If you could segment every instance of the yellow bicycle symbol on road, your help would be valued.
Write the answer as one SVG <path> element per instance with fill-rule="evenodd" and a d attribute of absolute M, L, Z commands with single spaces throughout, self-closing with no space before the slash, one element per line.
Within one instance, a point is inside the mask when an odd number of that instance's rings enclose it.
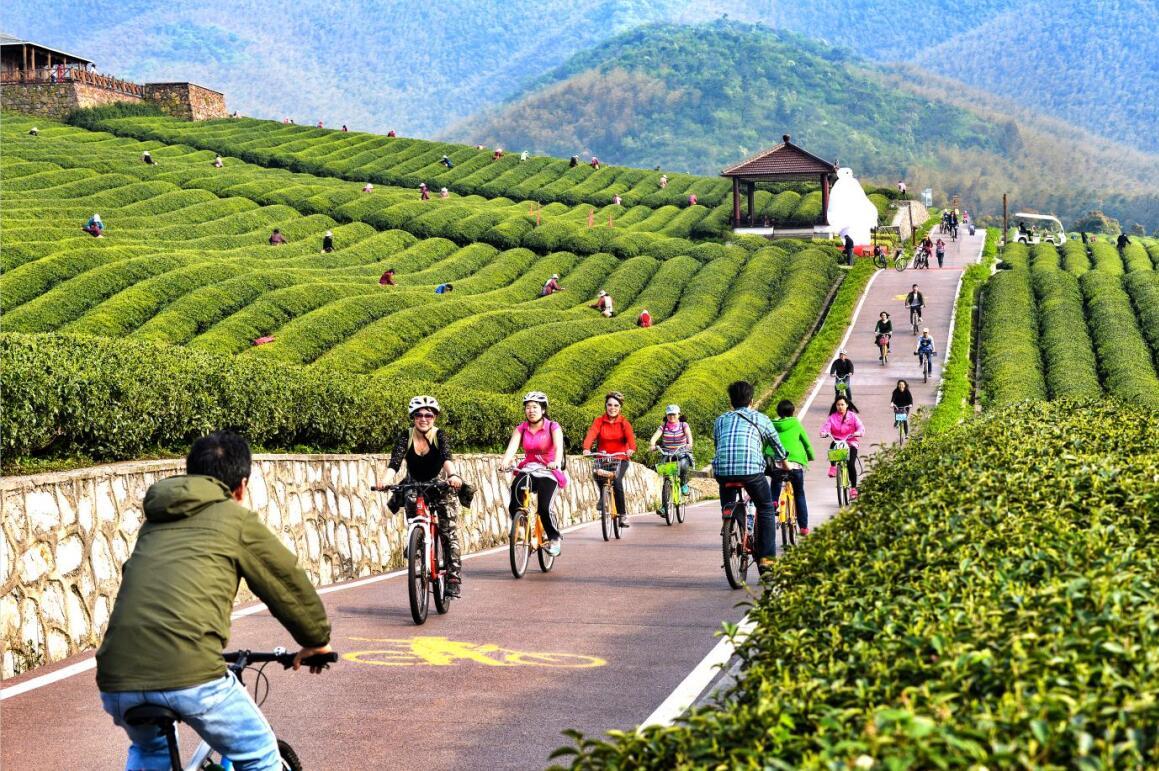
<path fill-rule="evenodd" d="M 464 661 L 486 666 L 501 667 L 525 666 L 580 669 L 604 666 L 607 662 L 601 658 L 567 653 L 548 653 L 520 651 L 502 648 L 496 645 L 453 641 L 440 636 L 401 639 L 354 637 L 348 639 L 383 644 L 379 649 L 344 653 L 343 659 L 358 663 L 385 666 L 452 666 Z"/>

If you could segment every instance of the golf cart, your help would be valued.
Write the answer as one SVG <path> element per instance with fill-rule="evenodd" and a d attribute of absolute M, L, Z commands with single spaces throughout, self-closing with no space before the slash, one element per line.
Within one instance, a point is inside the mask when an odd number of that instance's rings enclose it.
<path fill-rule="evenodd" d="M 1016 224 L 1007 235 L 1007 242 L 1015 241 L 1030 245 L 1042 243 L 1052 243 L 1061 247 L 1066 241 L 1066 233 L 1059 219 L 1051 215 L 1045 215 L 1023 212 L 1018 212 L 1013 215 Z"/>

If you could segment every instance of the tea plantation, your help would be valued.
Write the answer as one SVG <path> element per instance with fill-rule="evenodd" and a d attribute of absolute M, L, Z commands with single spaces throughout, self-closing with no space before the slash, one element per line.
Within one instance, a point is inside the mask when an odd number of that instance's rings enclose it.
<path fill-rule="evenodd" d="M 984 404 L 993 405 L 1044 399 L 1110 397 L 1152 408 L 1159 407 L 1159 309 L 1159 243 L 1151 239 L 1136 239 L 1120 253 L 1113 244 L 1102 240 L 1088 246 L 1078 241 L 1068 241 L 1061 250 L 1050 244 L 1028 247 L 1014 243 L 1006 247 L 1002 268 L 989 280 L 984 290 L 981 337 L 982 395 Z"/>
<path fill-rule="evenodd" d="M 655 195 L 657 173 L 611 168 L 600 196 L 622 189 L 626 205 L 530 204 L 513 193 L 526 163 L 559 173 L 559 190 L 583 186 L 564 161 L 501 159 L 468 148 L 244 121 L 192 125 L 147 117 L 109 121 L 189 143 L 162 144 L 38 120 L 39 136 L 28 135 L 31 118 L 4 116 L 3 316 L 4 450 L 11 456 L 123 457 L 173 448 L 232 415 L 261 446 L 380 451 L 385 428 L 408 392 L 430 390 L 443 395 L 464 446 L 497 445 L 519 406 L 510 396 L 534 388 L 547 391 L 573 442 L 611 387 L 626 392 L 628 417 L 658 425 L 664 404 L 679 401 L 701 433 L 725 404 L 720 372 L 767 384 L 784 371 L 816 322 L 839 276 L 833 248 L 788 241 L 729 244 L 698 239 L 723 206 L 676 206 Z M 404 169 L 425 169 L 446 153 L 455 159 L 456 190 L 466 190 L 469 167 L 498 172 L 484 192 L 420 202 L 417 192 L 379 181 L 371 194 L 339 174 L 362 166 L 333 166 L 349 146 L 365 146 L 390 179 L 410 184 Z M 267 148 L 250 159 L 262 163 L 311 148 L 318 165 L 293 172 L 227 157 L 223 168 L 213 167 L 214 151 L 191 146 L 217 143 L 219 137 Z M 615 297 L 617 315 L 608 320 L 587 307 L 601 288 Z M 105 237 L 94 239 L 79 228 L 96 211 L 106 224 Z M 701 185 L 710 199 L 717 181 L 673 176 L 669 188 Z M 540 287 L 557 272 L 566 291 L 539 298 Z M 396 269 L 398 286 L 381 287 L 377 280 L 387 267 Z M 332 230 L 336 251 L 320 251 L 324 231 Z M 655 326 L 636 326 L 640 310 L 649 309 Z M 266 242 L 275 227 L 289 242 L 275 247 Z M 434 286 L 450 282 L 455 292 L 436 296 Z M 431 176 L 431 188 L 453 182 Z M 147 149 L 156 163 L 141 162 Z"/>
<path fill-rule="evenodd" d="M 1159 767 L 1159 521 L 1155 495 L 1159 455 L 1154 449 L 1159 417 L 1155 410 L 1096 402 L 1063 401 L 1001 408 L 890 454 L 864 482 L 859 500 L 772 566 L 768 587 L 752 612 L 758 626 L 740 649 L 745 675 L 727 695 L 730 708 L 698 708 L 673 726 L 618 734 L 605 741 L 577 736 L 578 746 L 556 752 L 575 769 L 880 768 L 1138 769 Z"/>

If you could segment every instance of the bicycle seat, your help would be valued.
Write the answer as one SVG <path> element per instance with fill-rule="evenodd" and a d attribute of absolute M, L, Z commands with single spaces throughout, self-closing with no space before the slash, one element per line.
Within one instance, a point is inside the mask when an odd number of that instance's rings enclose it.
<path fill-rule="evenodd" d="M 160 726 L 181 721 L 181 716 L 170 708 L 159 705 L 146 703 L 131 708 L 124 713 L 125 722 L 133 726 L 153 724 Z"/>
<path fill-rule="evenodd" d="M 725 485 L 726 488 L 733 489 L 744 489 L 745 486 L 744 483 L 738 482 L 727 482 Z"/>

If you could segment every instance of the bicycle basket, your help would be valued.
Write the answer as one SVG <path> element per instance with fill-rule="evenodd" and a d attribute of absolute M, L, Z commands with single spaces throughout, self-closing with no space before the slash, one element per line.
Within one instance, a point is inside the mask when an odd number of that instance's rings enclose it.
<path fill-rule="evenodd" d="M 908 419 L 908 413 L 904 412 L 895 412 L 895 422 L 906 422 Z"/>
<path fill-rule="evenodd" d="M 675 461 L 671 461 L 656 464 L 656 472 L 661 476 L 675 475 L 679 473 L 679 463 Z"/>
<path fill-rule="evenodd" d="M 828 451 L 827 457 L 830 462 L 836 462 L 847 461 L 849 457 L 849 451 L 848 447 L 843 447 L 839 448 L 833 448 Z"/>
<path fill-rule="evenodd" d="M 619 461 L 614 459 L 605 459 L 601 458 L 595 460 L 593 470 L 594 477 L 601 478 L 614 477 L 618 469 L 618 465 Z"/>

